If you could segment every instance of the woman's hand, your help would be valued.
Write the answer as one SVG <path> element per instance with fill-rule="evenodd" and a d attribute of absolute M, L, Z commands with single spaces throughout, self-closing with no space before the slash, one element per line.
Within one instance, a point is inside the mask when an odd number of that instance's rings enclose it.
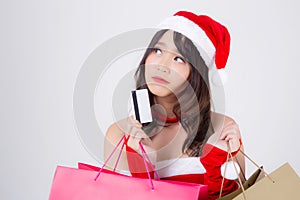
<path fill-rule="evenodd" d="M 150 158 L 152 162 L 153 163 L 156 159 L 156 153 L 152 147 L 152 141 L 149 137 L 142 129 L 142 124 L 137 120 L 135 120 L 133 116 L 131 116 L 118 122 L 119 127 L 125 134 L 130 136 L 130 137 L 127 143 L 129 146 L 141 154 L 141 150 L 138 142 L 142 142 L 144 148 L 147 154 Z"/>
<path fill-rule="evenodd" d="M 238 124 L 232 119 L 228 117 L 225 117 L 224 124 L 224 125 L 222 128 L 221 132 L 222 133 L 218 132 L 214 134 L 209 138 L 208 143 L 209 143 L 225 151 L 228 151 L 228 148 L 227 143 L 229 143 L 231 151 L 232 152 L 238 151 L 241 145 L 240 142 L 241 136 Z"/>
<path fill-rule="evenodd" d="M 222 141 L 226 141 L 224 142 L 229 143 L 230 149 L 231 147 L 231 152 L 235 152 L 235 151 L 239 150 L 241 144 L 240 143 L 241 136 L 238 124 L 235 121 L 231 120 L 225 124 L 223 129 L 222 130 L 220 137 L 221 142 Z"/>
<path fill-rule="evenodd" d="M 130 135 L 129 145 L 132 144 L 133 146 L 138 145 L 138 149 L 139 147 L 139 142 L 141 141 L 143 145 L 150 146 L 152 145 L 152 141 L 149 137 L 142 129 L 142 125 L 139 121 L 134 119 L 133 116 L 130 116 L 128 119 L 128 123 L 130 126 L 129 130 L 126 134 Z"/>

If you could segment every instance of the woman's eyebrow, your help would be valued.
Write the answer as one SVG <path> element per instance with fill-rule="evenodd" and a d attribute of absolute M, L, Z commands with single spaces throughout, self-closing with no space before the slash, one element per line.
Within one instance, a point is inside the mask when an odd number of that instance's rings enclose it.
<path fill-rule="evenodd" d="M 164 49 L 169 51 L 170 52 L 171 52 L 181 55 L 176 48 L 174 49 L 173 47 L 172 49 L 168 47 L 168 45 L 164 42 L 157 42 L 155 46 L 159 45 L 158 46 L 163 48 L 164 48 Z"/>
<path fill-rule="evenodd" d="M 156 45 L 158 45 L 166 47 L 167 46 L 166 43 L 162 42 L 157 42 Z"/>

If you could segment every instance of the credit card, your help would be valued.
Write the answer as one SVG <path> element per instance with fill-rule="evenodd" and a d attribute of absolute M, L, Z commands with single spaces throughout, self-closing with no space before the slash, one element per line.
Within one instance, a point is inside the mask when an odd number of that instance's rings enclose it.
<path fill-rule="evenodd" d="M 132 94 L 132 99 L 134 110 L 134 115 L 135 119 L 139 121 L 141 123 L 145 123 L 152 122 L 152 117 L 150 105 L 148 90 L 146 89 L 142 89 L 138 90 L 135 90 L 131 92 Z"/>

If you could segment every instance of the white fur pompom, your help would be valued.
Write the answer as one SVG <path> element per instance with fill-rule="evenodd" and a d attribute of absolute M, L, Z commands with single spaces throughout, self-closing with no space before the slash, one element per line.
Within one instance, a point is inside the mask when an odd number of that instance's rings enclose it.
<path fill-rule="evenodd" d="M 228 72 L 227 74 L 226 69 L 219 69 L 215 71 L 214 71 L 212 79 L 214 80 L 212 80 L 214 84 L 214 85 L 219 86 L 224 86 L 228 80 Z"/>
<path fill-rule="evenodd" d="M 225 162 L 221 167 L 221 173 L 223 177 L 230 180 L 234 180 L 238 178 L 238 176 L 239 172 L 240 174 L 240 168 L 238 164 L 236 162 L 232 161 L 227 161 L 229 162 Z M 226 174 L 224 175 L 226 164 L 227 164 Z M 236 166 L 238 174 L 236 172 L 235 169 Z M 234 166 L 235 165 L 235 167 L 234 168 Z"/>

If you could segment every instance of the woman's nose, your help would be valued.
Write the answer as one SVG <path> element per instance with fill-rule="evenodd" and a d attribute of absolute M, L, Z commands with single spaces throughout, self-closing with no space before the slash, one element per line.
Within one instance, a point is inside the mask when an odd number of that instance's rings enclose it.
<path fill-rule="evenodd" d="M 157 69 L 163 72 L 168 72 L 170 71 L 171 61 L 171 56 L 166 55 L 162 57 L 157 64 L 158 64 L 157 67 Z"/>
<path fill-rule="evenodd" d="M 161 64 L 157 65 L 157 67 L 156 67 L 158 71 L 164 72 L 165 73 L 169 73 L 170 71 L 169 67 L 168 67 L 164 65 L 159 65 Z"/>

